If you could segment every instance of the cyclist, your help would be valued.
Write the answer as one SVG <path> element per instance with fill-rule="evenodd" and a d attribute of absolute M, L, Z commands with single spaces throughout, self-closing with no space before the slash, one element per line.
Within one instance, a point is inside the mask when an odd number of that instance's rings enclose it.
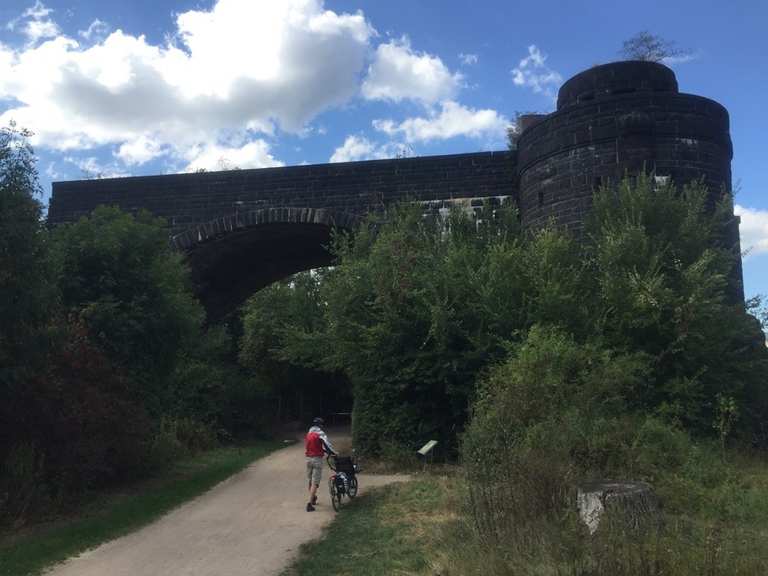
<path fill-rule="evenodd" d="M 305 437 L 305 445 L 306 465 L 309 488 L 309 501 L 306 506 L 307 513 L 315 510 L 314 506 L 317 502 L 317 490 L 321 480 L 323 465 L 323 458 L 325 454 L 337 455 L 330 441 L 322 428 L 324 422 L 322 418 L 315 417 Z"/>

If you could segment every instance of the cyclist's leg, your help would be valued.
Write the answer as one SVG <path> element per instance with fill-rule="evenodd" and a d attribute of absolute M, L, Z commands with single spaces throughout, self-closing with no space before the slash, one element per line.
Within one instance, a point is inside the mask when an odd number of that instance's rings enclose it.
<path fill-rule="evenodd" d="M 322 464 L 321 459 L 318 463 L 319 459 L 307 458 L 307 474 L 308 478 L 309 500 L 307 506 L 307 511 L 312 511 L 317 500 L 317 490 L 319 486 L 321 478 Z"/>

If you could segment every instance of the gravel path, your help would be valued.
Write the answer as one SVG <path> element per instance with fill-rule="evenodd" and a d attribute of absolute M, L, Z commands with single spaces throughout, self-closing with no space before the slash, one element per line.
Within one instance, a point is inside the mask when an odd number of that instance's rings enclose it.
<path fill-rule="evenodd" d="M 329 469 L 325 468 L 316 512 L 305 512 L 306 498 L 303 445 L 297 444 L 278 451 L 255 462 L 246 469 L 144 528 L 88 551 L 51 569 L 46 576 L 257 576 L 278 574 L 288 566 L 301 544 L 320 537 L 323 529 L 335 517 L 328 498 L 327 481 Z M 369 488 L 397 481 L 407 480 L 407 476 L 371 476 L 361 473 L 359 480 L 361 494 Z"/>

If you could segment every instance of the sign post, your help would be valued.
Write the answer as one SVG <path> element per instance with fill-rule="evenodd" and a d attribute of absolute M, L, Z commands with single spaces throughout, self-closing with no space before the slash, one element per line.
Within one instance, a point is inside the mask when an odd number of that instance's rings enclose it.
<path fill-rule="evenodd" d="M 427 461 L 433 457 L 432 451 L 438 443 L 436 440 L 430 440 L 416 452 L 424 458 L 424 462 L 423 469 L 426 469 Z"/>

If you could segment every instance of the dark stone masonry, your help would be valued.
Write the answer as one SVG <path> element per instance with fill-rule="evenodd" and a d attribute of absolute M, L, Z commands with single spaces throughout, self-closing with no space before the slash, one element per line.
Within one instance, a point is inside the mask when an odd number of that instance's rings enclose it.
<path fill-rule="evenodd" d="M 535 227 L 554 217 L 559 224 L 580 228 L 589 209 L 593 190 L 608 179 L 618 180 L 626 173 L 632 174 L 644 170 L 652 172 L 658 177 L 670 177 L 679 184 L 703 177 L 715 197 L 723 186 L 730 191 L 731 183 L 730 163 L 732 156 L 728 111 L 718 103 L 703 97 L 679 93 L 676 79 L 672 70 L 660 64 L 629 61 L 594 67 L 568 80 L 560 89 L 556 112 L 534 119 L 518 139 L 518 157 L 519 201 L 524 225 Z"/>
<path fill-rule="evenodd" d="M 592 192 L 603 183 L 645 170 L 660 178 L 669 177 L 679 184 L 702 178 L 708 185 L 713 198 L 731 187 L 730 163 L 732 156 L 728 111 L 715 101 L 679 92 L 674 72 L 659 63 L 628 61 L 593 67 L 569 79 L 560 89 L 555 113 L 522 117 L 517 150 L 289 167 L 66 182 L 54 182 L 48 217 L 51 225 L 74 221 L 100 205 L 115 205 L 132 213 L 144 208 L 167 220 L 173 246 L 187 254 L 199 294 L 213 319 L 230 311 L 255 290 L 292 273 L 331 263 L 326 248 L 332 227 L 351 228 L 364 214 L 382 209 L 386 204 L 404 200 L 421 202 L 428 213 L 458 204 L 469 208 L 488 202 L 499 205 L 511 199 L 518 204 L 523 226 L 532 230 L 551 220 L 578 233 L 590 209 Z M 738 231 L 736 225 L 731 240 L 738 250 Z M 734 281 L 740 293 L 741 274 Z"/>

